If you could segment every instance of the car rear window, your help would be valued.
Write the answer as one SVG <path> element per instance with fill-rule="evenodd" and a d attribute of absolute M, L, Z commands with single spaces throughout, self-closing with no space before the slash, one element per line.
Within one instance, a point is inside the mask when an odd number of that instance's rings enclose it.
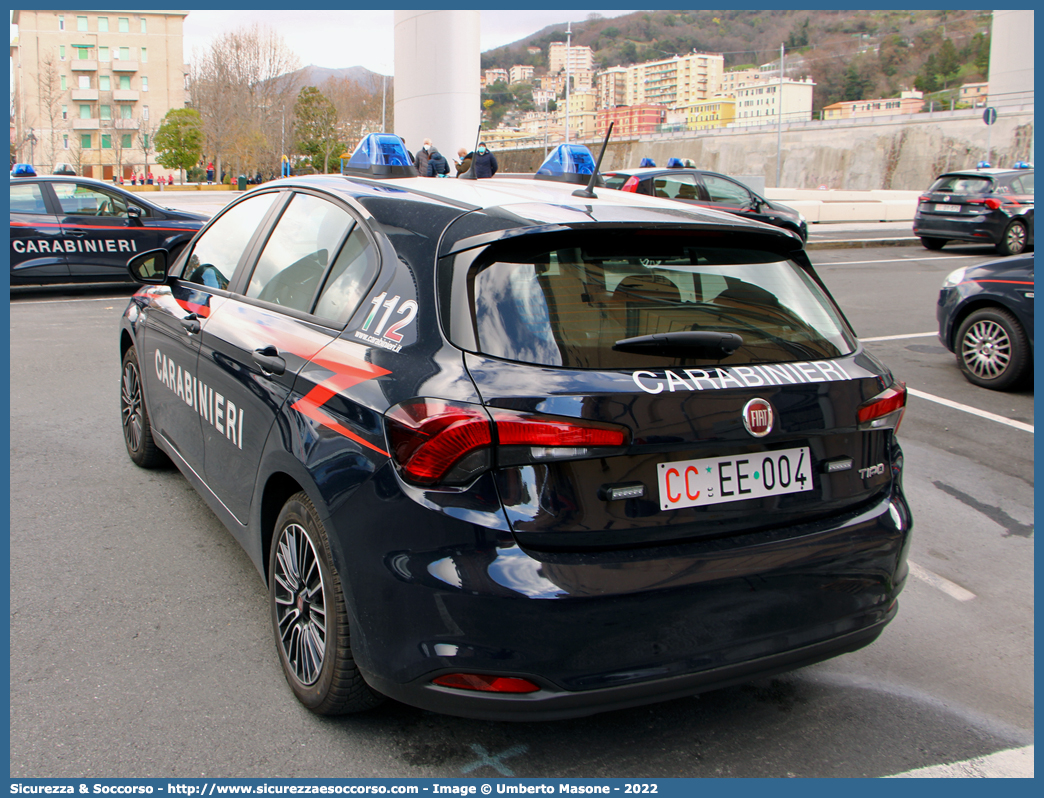
<path fill-rule="evenodd" d="M 624 185 L 628 178 L 628 175 L 614 174 L 604 175 L 604 179 L 606 187 L 611 189 L 618 190 Z"/>
<path fill-rule="evenodd" d="M 517 244 L 487 251 L 468 266 L 467 286 L 474 327 L 474 350 L 489 356 L 539 365 L 572 368 L 631 368 L 674 365 L 729 365 L 826 359 L 853 352 L 854 339 L 827 295 L 801 266 L 774 253 L 688 243 L 685 238 L 648 230 L 623 234 L 587 235 L 573 245 L 542 248 Z M 742 337 L 742 345 L 729 355 L 694 349 L 691 354 L 637 353 L 613 349 L 619 340 L 641 336 L 682 331 L 728 332 Z"/>
<path fill-rule="evenodd" d="M 988 193 L 991 189 L 993 182 L 990 177 L 978 176 L 947 175 L 939 178 L 931 188 L 930 192 L 946 192 L 954 194 L 965 194 L 970 195 Z"/>

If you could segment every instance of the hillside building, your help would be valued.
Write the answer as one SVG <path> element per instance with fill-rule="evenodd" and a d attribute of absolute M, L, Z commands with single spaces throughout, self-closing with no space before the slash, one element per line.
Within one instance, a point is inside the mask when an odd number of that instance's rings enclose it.
<path fill-rule="evenodd" d="M 565 71 L 568 58 L 568 67 L 570 72 L 585 71 L 594 71 L 593 49 L 589 46 L 572 45 L 567 48 L 566 42 L 553 42 L 549 44 L 548 57 L 549 66 L 548 70 L 552 73 Z"/>
<path fill-rule="evenodd" d="M 654 103 L 673 107 L 709 99 L 718 93 L 724 68 L 724 56 L 720 54 L 702 53 L 691 53 L 684 56 L 675 56 L 669 59 L 636 64 L 627 68 L 628 73 L 626 97 L 626 104 L 631 105 Z"/>
<path fill-rule="evenodd" d="M 534 76 L 534 67 L 529 65 L 515 65 L 510 68 L 509 73 L 509 80 L 511 84 L 522 82 L 531 82 Z"/>
<path fill-rule="evenodd" d="M 186 69 L 183 60 L 183 23 L 188 12 L 167 11 L 143 12 L 130 11 L 14 10 L 11 22 L 18 27 L 18 35 L 11 44 L 13 136 L 24 162 L 33 159 L 38 172 L 49 173 L 57 162 L 71 163 L 82 175 L 110 181 L 116 171 L 126 178 L 145 166 L 147 145 L 149 168 L 158 174 L 151 139 L 168 110 L 185 107 Z"/>
<path fill-rule="evenodd" d="M 751 84 L 736 90 L 736 111 L 733 126 L 746 126 L 776 123 L 781 120 L 785 122 L 796 122 L 811 120 L 813 93 L 815 83 L 810 79 L 797 80 L 787 79 L 781 83 L 778 78 L 774 81 L 768 81 L 758 84 Z"/>
<path fill-rule="evenodd" d="M 902 91 L 900 98 L 874 99 L 854 101 L 844 101 L 832 104 L 823 108 L 823 120 L 831 120 L 920 113 L 924 104 L 922 91 Z"/>
<path fill-rule="evenodd" d="M 598 109 L 596 116 L 596 137 L 604 137 L 610 123 L 614 123 L 613 134 L 614 139 L 621 137 L 631 137 L 655 133 L 665 121 L 667 110 L 665 106 L 654 104 L 643 104 L 632 106 L 618 106 Z"/>

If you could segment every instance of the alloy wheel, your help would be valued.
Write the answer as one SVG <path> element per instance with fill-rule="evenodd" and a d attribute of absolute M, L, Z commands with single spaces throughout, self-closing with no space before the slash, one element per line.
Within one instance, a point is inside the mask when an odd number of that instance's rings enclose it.
<path fill-rule="evenodd" d="M 137 451 L 141 448 L 142 438 L 144 429 L 142 389 L 137 366 L 134 362 L 125 363 L 121 388 L 121 418 L 127 443 L 130 449 Z"/>
<path fill-rule="evenodd" d="M 301 525 L 291 522 L 280 532 L 273 576 L 275 584 L 275 608 L 279 639 L 283 652 L 296 679 L 306 686 L 314 684 L 318 680 L 324 662 L 327 634 L 327 620 L 324 585 L 317 555 L 309 536 Z"/>
<path fill-rule="evenodd" d="M 990 319 L 983 319 L 978 321 L 969 328 L 962 341 L 962 359 L 970 372 L 981 379 L 995 379 L 1002 375 L 1011 363 L 1012 353 L 1012 343 L 1005 329 L 998 323 Z"/>

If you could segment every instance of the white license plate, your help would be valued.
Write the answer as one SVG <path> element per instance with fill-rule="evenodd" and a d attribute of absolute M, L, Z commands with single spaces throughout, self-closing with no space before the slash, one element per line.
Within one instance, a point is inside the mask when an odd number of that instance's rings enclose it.
<path fill-rule="evenodd" d="M 944 204 L 935 204 L 935 211 L 940 212 L 948 212 L 955 213 L 960 211 L 960 205 Z"/>
<path fill-rule="evenodd" d="M 657 469 L 660 509 L 667 510 L 723 503 L 806 491 L 813 488 L 810 451 L 808 447 L 803 447 L 732 457 L 710 458 L 659 464 Z"/>

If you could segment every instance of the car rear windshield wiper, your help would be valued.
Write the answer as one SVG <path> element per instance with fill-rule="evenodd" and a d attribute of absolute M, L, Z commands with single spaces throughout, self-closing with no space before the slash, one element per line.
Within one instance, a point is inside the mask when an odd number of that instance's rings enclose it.
<path fill-rule="evenodd" d="M 711 331 L 675 331 L 632 337 L 616 341 L 613 350 L 643 354 L 677 356 L 681 357 L 699 355 L 720 359 L 730 355 L 744 343 L 742 337 L 734 333 Z"/>

